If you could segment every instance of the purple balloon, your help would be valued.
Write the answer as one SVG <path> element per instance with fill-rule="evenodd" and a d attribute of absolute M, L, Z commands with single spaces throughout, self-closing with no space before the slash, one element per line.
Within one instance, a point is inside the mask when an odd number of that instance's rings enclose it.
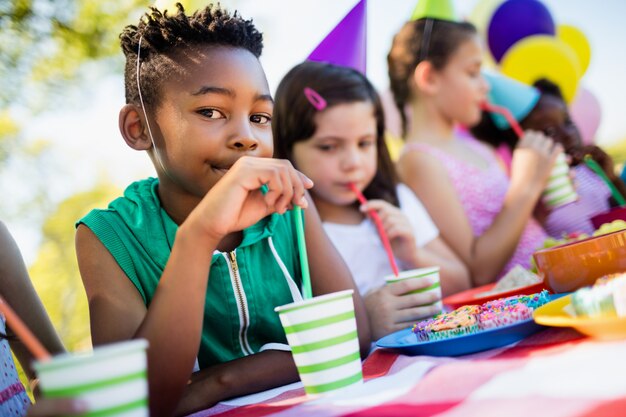
<path fill-rule="evenodd" d="M 536 0 L 509 0 L 504 2 L 495 10 L 488 27 L 488 43 L 490 51 L 497 62 L 499 62 L 509 48 L 519 40 L 528 36 L 537 35 L 555 35 L 555 24 L 549 10 L 540 2 Z"/>

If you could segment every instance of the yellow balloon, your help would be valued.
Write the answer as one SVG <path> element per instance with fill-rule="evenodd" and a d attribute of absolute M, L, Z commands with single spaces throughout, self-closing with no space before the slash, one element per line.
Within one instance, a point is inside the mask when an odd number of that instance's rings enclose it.
<path fill-rule="evenodd" d="M 176 3 L 181 3 L 185 10 L 185 14 L 190 15 L 195 11 L 203 8 L 207 6 L 212 1 L 208 0 L 155 0 L 154 7 L 161 11 L 167 10 L 169 15 L 177 12 Z M 223 6 L 224 2 L 221 2 Z"/>
<path fill-rule="evenodd" d="M 502 4 L 504 0 L 479 0 L 468 17 L 468 21 L 472 23 L 476 28 L 481 37 L 486 39 L 486 34 L 492 17 L 496 9 Z"/>
<path fill-rule="evenodd" d="M 591 54 L 591 48 L 586 36 L 581 30 L 571 25 L 562 24 L 557 26 L 557 37 L 569 45 L 575 51 L 580 63 L 581 75 L 585 73 L 589 65 Z"/>
<path fill-rule="evenodd" d="M 513 45 L 505 54 L 500 64 L 502 73 L 529 85 L 542 78 L 546 78 L 558 85 L 567 103 L 572 101 L 576 93 L 581 73 L 579 61 L 573 49 L 563 41 L 555 37 L 543 35 L 525 37 Z"/>

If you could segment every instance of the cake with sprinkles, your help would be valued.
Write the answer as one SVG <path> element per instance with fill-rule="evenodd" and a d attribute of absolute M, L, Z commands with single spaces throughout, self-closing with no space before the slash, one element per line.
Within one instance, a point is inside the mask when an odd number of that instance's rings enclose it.
<path fill-rule="evenodd" d="M 419 341 L 435 341 L 463 335 L 471 334 L 512 324 L 531 318 L 533 310 L 550 301 L 548 292 L 545 290 L 537 294 L 514 296 L 490 301 L 481 305 L 465 305 L 451 312 L 443 313 L 432 318 L 415 323 L 412 329 Z"/>

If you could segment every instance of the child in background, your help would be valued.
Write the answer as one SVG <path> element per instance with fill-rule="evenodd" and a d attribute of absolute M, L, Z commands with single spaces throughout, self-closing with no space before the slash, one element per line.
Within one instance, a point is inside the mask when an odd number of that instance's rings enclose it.
<path fill-rule="evenodd" d="M 52 354 L 59 354 L 66 351 L 59 338 L 33 286 L 17 244 L 2 221 L 0 221 L 0 294 L 24 322 L 46 349 Z M 0 374 L 0 416 L 24 416 L 27 410 L 30 417 L 77 414 L 85 411 L 84 405 L 78 401 L 68 400 L 39 400 L 32 407 L 24 387 L 19 380 L 11 352 L 13 350 L 34 390 L 37 380 L 32 365 L 34 357 L 26 347 L 15 335 L 9 326 L 6 326 L 5 318 L 0 315 L 0 366 L 2 370 Z"/>
<path fill-rule="evenodd" d="M 403 112 L 406 146 L 398 162 L 399 176 L 418 196 L 434 220 L 443 238 L 468 267 L 474 287 L 496 281 L 518 263 L 528 269 L 532 252 L 542 246 L 547 234 L 532 217 L 533 210 L 544 188 L 560 148 L 541 133 L 528 131 L 514 152 L 510 181 L 501 168 L 491 150 L 474 140 L 461 139 L 454 134 L 455 123 L 470 127 L 479 122 L 481 115 L 480 105 L 486 98 L 488 87 L 481 74 L 482 50 L 475 28 L 470 24 L 430 18 L 423 18 L 406 23 L 395 37 L 388 58 L 390 82 L 397 108 L 402 109 L 410 103 L 412 118 L 410 129 L 406 130 L 406 116 Z"/>
<path fill-rule="evenodd" d="M 294 169 L 288 161 L 271 159 L 273 151 L 271 125 L 273 102 L 259 58 L 262 50 L 262 36 L 250 21 L 211 5 L 189 17 L 179 3 L 177 13 L 167 14 L 152 8 L 136 26 L 125 27 L 120 39 L 126 57 L 125 82 L 127 103 L 119 113 L 120 133 L 131 148 L 149 153 L 159 177 L 135 182 L 105 210 L 94 210 L 78 222 L 76 240 L 77 256 L 90 307 L 92 338 L 95 345 L 142 337 L 149 341 L 148 357 L 151 416 L 171 415 L 183 395 L 176 412 L 181 414 L 209 407 L 221 400 L 282 385 L 299 379 L 275 307 L 300 299 L 301 274 L 292 206 L 305 207 L 307 247 L 314 295 L 355 288 L 348 269 L 324 233 L 315 208 L 308 205 L 305 190 L 313 185 L 310 179 Z M 363 302 L 355 290 L 355 309 L 362 352 L 369 350 L 369 328 Z M 197 356 L 200 371 L 192 375 Z"/>
<path fill-rule="evenodd" d="M 535 213 L 550 236 L 561 239 L 564 234 L 577 233 L 592 234 L 595 230 L 589 218 L 595 215 L 609 210 L 612 204 L 616 204 L 611 197 L 611 191 L 601 178 L 584 164 L 583 159 L 587 153 L 599 163 L 620 192 L 626 196 L 626 187 L 615 173 L 612 160 L 602 149 L 594 145 L 584 146 L 577 128 L 571 118 L 565 102 L 557 85 L 546 79 L 537 80 L 533 88 L 501 76 L 489 75 L 490 83 L 494 89 L 490 94 L 498 104 L 508 108 L 518 120 L 523 129 L 542 131 L 564 147 L 566 154 L 570 155 L 574 182 L 578 196 L 578 201 L 548 211 L 541 206 Z M 517 141 L 515 134 L 507 123 L 485 114 L 480 123 L 471 129 L 473 135 L 480 140 L 498 148 L 503 161 L 507 165 L 507 156 L 512 153 Z M 516 108 L 524 111 L 512 111 Z"/>
<path fill-rule="evenodd" d="M 364 297 L 374 339 L 407 327 L 417 320 L 441 312 L 432 303 L 438 301 L 429 294 L 403 294 L 433 284 L 424 280 L 411 280 L 385 285 L 384 277 L 393 273 L 375 226 L 366 214 L 371 209 L 379 214 L 401 269 L 409 269 L 431 266 L 440 266 L 441 286 L 446 295 L 469 288 L 469 276 L 463 265 L 438 235 L 438 230 L 413 192 L 405 185 L 397 183 L 395 171 L 384 141 L 384 118 L 379 96 L 364 75 L 351 68 L 316 62 L 305 62 L 293 68 L 283 79 L 277 88 L 273 128 L 276 157 L 289 159 L 297 168 L 315 182 L 311 195 L 323 221 L 324 228 L 348 265 L 360 291 Z M 304 93 L 307 88 L 312 89 L 325 103 L 323 108 L 317 110 Z M 356 196 L 350 188 L 349 183 L 354 183 L 369 201 L 360 207 Z"/>

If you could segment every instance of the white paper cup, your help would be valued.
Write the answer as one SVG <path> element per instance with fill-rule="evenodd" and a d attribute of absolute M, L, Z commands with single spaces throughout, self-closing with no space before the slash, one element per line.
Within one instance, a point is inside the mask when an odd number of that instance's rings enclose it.
<path fill-rule="evenodd" d="M 149 417 L 148 404 L 147 364 L 146 349 L 149 343 L 143 339 L 138 339 L 95 348 L 92 352 L 74 354 L 68 353 L 56 356 L 49 361 L 33 363 L 39 379 L 39 386 L 44 397 L 49 398 L 71 397 L 80 399 L 86 403 L 89 411 L 81 416 L 134 417 Z"/>
<path fill-rule="evenodd" d="M 542 195 L 542 201 L 545 206 L 552 209 L 577 201 L 578 196 L 569 174 L 569 168 L 564 153 L 561 153 L 557 158 L 552 172 L 549 178 L 545 189 Z"/>
<path fill-rule="evenodd" d="M 363 382 L 358 336 L 352 295 L 354 290 L 345 290 L 274 308 L 279 315 L 301 379 L 307 394 L 325 394 Z"/>
<path fill-rule="evenodd" d="M 436 305 L 442 312 L 443 308 L 441 299 L 442 295 L 440 283 L 440 269 L 439 265 L 434 267 L 419 268 L 402 272 L 397 276 L 393 275 L 388 275 L 384 278 L 387 284 L 394 283 L 412 279 L 428 279 L 433 283 L 426 287 L 408 292 L 407 294 L 414 294 L 418 293 L 425 294 L 434 294 L 438 301 L 426 305 Z"/>

